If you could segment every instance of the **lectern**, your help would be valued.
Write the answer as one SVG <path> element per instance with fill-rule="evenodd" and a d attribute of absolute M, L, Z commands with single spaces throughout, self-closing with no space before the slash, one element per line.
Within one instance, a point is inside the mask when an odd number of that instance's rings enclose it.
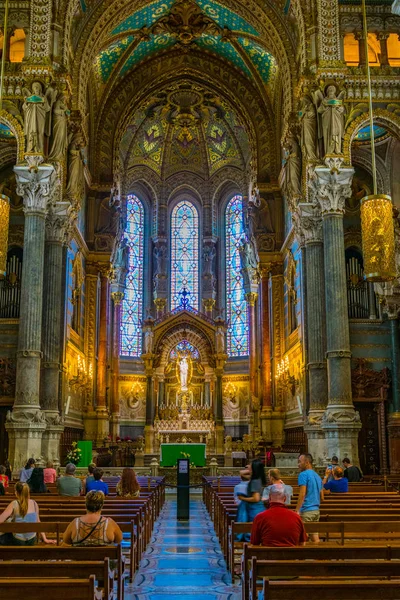
<path fill-rule="evenodd" d="M 189 516 L 190 478 L 190 464 L 189 459 L 178 459 L 177 462 L 177 520 L 189 520 Z"/>

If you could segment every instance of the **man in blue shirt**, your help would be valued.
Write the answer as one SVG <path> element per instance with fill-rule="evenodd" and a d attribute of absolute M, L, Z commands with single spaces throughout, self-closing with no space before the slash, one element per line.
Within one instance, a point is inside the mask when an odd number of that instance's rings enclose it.
<path fill-rule="evenodd" d="M 102 491 L 106 496 L 109 493 L 108 486 L 105 482 L 102 481 L 103 471 L 102 469 L 96 467 L 93 472 L 94 480 L 87 482 L 86 489 L 86 494 L 91 491 L 95 490 L 96 491 Z"/>
<path fill-rule="evenodd" d="M 348 480 L 344 477 L 344 473 L 342 467 L 335 467 L 332 472 L 333 479 L 328 479 L 331 471 L 327 468 L 323 482 L 324 489 L 329 493 L 344 493 L 348 492 Z"/>
<path fill-rule="evenodd" d="M 301 472 L 298 478 L 299 494 L 296 511 L 301 517 L 304 522 L 318 522 L 320 517 L 320 503 L 323 498 L 323 488 L 322 481 L 319 475 L 314 471 L 312 466 L 313 458 L 311 454 L 304 454 L 299 456 L 298 465 Z M 319 543 L 319 537 L 317 532 L 309 535 L 312 542 Z"/>

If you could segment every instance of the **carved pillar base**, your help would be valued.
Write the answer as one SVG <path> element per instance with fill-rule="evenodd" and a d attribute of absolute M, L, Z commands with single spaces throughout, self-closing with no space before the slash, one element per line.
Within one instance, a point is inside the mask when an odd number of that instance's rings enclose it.
<path fill-rule="evenodd" d="M 99 406 L 96 410 L 97 424 L 97 428 L 96 439 L 98 443 L 103 442 L 104 438 L 108 436 L 110 432 L 110 418 L 107 409 Z"/>
<path fill-rule="evenodd" d="M 389 415 L 388 425 L 389 443 L 389 451 L 390 473 L 393 474 L 400 474 L 400 413 L 394 413 Z"/>
<path fill-rule="evenodd" d="M 96 440 L 97 436 L 97 415 L 94 410 L 89 408 L 83 415 L 84 429 L 84 440 L 92 441 Z"/>
<path fill-rule="evenodd" d="M 308 441 L 308 451 L 313 457 L 315 466 L 316 465 L 324 464 L 324 457 L 328 456 L 327 443 L 325 437 L 325 433 L 322 427 L 322 419 L 325 412 L 324 409 L 315 409 L 310 411 L 308 417 L 307 415 L 306 423 L 304 427 L 304 432 L 306 433 Z"/>
<path fill-rule="evenodd" d="M 216 425 L 216 454 L 219 455 L 223 455 L 224 453 L 224 426 L 220 425 Z"/>
<path fill-rule="evenodd" d="M 271 426 L 271 430 L 272 442 L 273 446 L 279 446 L 283 445 L 284 441 L 284 421 L 285 417 L 283 411 L 279 409 L 273 411 L 272 415 Z"/>
<path fill-rule="evenodd" d="M 12 416 L 14 420 L 6 422 L 6 428 L 9 438 L 9 459 L 15 473 L 18 473 L 20 469 L 24 467 L 28 459 L 32 457 L 38 459 L 42 454 L 42 440 L 43 434 L 46 428 L 46 424 L 43 413 L 38 411 L 29 419 L 28 417 L 17 421 L 17 416 Z"/>
<path fill-rule="evenodd" d="M 354 409 L 349 411 L 347 416 L 343 407 L 339 407 L 339 411 L 336 416 L 331 406 L 326 412 L 322 424 L 322 428 L 325 433 L 325 437 L 328 456 L 331 457 L 334 455 L 338 456 L 342 459 L 348 456 L 353 464 L 359 464 L 358 440 L 359 432 L 361 428 L 358 413 L 354 413 Z M 345 419 L 348 415 L 348 420 Z"/>
<path fill-rule="evenodd" d="M 61 424 L 56 424 L 49 422 L 46 429 L 43 433 L 42 442 L 42 456 L 44 462 L 51 461 L 54 463 L 54 467 L 57 468 L 60 464 L 60 442 L 61 436 L 64 430 L 64 425 L 60 423 Z"/>
<path fill-rule="evenodd" d="M 145 454 L 153 454 L 154 452 L 154 427 L 151 425 L 147 425 L 144 427 L 145 447 Z"/>
<path fill-rule="evenodd" d="M 264 406 L 260 414 L 260 423 L 261 433 L 262 437 L 268 441 L 272 441 L 272 408 Z"/>
<path fill-rule="evenodd" d="M 120 435 L 120 417 L 119 413 L 113 413 L 111 417 L 110 426 L 110 433 L 112 437 L 113 441 L 114 440 Z"/>

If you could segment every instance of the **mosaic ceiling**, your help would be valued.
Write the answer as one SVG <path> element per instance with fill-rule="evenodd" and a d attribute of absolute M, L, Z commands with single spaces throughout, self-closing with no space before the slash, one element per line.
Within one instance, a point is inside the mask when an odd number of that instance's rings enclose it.
<path fill-rule="evenodd" d="M 226 107 L 216 103 L 213 98 L 208 98 L 204 91 L 186 86 L 181 87 L 164 95 L 164 100 L 152 99 L 146 108 L 136 113 L 120 143 L 120 159 L 126 168 L 142 165 L 146 165 L 153 170 L 161 177 L 166 178 L 175 173 L 184 170 L 189 170 L 198 174 L 206 180 L 221 168 L 230 165 L 241 169 L 251 155 L 246 131 L 240 124 L 233 113 Z"/>
<path fill-rule="evenodd" d="M 252 77 L 252 70 L 258 73 L 262 83 L 272 85 L 277 69 L 275 58 L 254 39 L 260 37 L 258 31 L 246 20 L 227 8 L 211 0 L 193 0 L 191 9 L 176 10 L 180 0 L 155 0 L 123 21 L 109 34 L 110 42 L 109 46 L 99 53 L 95 61 L 95 69 L 99 82 L 106 84 L 114 70 L 118 68 L 118 76 L 123 77 L 133 68 L 141 62 L 156 53 L 170 48 L 177 44 L 188 45 L 216 54 L 224 59 L 248 77 Z M 182 29 L 190 39 L 183 37 Z"/>

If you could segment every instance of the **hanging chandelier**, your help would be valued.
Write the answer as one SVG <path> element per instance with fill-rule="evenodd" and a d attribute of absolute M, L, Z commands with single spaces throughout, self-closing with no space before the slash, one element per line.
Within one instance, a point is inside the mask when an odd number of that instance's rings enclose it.
<path fill-rule="evenodd" d="M 392 199 L 388 195 L 378 194 L 377 185 L 375 142 L 373 110 L 371 77 L 368 50 L 368 30 L 366 8 L 366 1 L 362 0 L 363 24 L 365 43 L 367 79 L 368 83 L 370 127 L 373 185 L 373 194 L 362 198 L 361 206 L 362 244 L 363 248 L 364 270 L 366 279 L 371 282 L 383 282 L 393 280 L 396 276 L 395 249 L 395 242 Z"/>
<path fill-rule="evenodd" d="M 10 206 L 9 199 L 7 196 L 0 194 L 0 225 L 1 223 L 0 232 L 0 278 L 4 278 L 6 274 L 6 269 L 8 246 L 9 215 L 10 211 Z"/>

